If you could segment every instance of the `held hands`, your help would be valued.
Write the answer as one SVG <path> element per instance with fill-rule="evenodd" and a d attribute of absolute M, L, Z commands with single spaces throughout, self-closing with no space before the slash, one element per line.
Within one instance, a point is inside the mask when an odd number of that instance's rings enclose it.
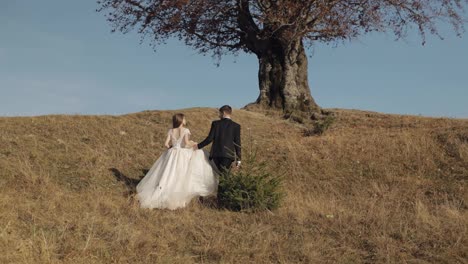
<path fill-rule="evenodd" d="M 193 149 L 193 150 L 197 150 L 198 148 L 198 143 L 190 140 L 188 146 L 186 147 Z"/>
<path fill-rule="evenodd" d="M 190 149 L 194 149 L 195 151 L 195 148 L 193 147 L 197 146 L 197 143 L 191 140 L 189 140 L 186 144 L 185 148 Z"/>

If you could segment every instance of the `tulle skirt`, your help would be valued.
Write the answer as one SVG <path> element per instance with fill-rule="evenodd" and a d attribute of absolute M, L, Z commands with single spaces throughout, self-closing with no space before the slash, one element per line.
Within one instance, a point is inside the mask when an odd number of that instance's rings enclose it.
<path fill-rule="evenodd" d="M 137 186 L 137 196 L 142 208 L 176 209 L 184 207 L 194 198 L 198 196 L 208 196 L 213 195 L 217 192 L 218 180 L 212 163 L 208 158 L 208 152 L 201 150 L 195 150 L 184 148 L 171 148 L 163 153 L 159 159 L 154 164 L 145 176 Z"/>

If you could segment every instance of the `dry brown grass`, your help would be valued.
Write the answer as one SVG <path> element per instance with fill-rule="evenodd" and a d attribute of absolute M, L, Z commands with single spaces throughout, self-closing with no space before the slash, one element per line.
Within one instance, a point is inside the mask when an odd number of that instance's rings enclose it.
<path fill-rule="evenodd" d="M 127 187 L 132 181 L 140 178 L 162 152 L 162 141 L 167 129 L 172 111 L 150 111 L 120 116 L 69 116 L 65 115 L 30 117 L 0 118 L 0 263 L 296 263 L 466 263 L 468 248 L 467 182 L 468 176 L 468 120 L 389 115 L 360 111 L 330 109 L 336 116 L 336 121 L 322 137 L 304 137 L 300 125 L 255 112 L 235 111 L 235 119 L 242 125 L 244 140 L 249 128 L 259 148 L 261 158 L 269 161 L 272 170 L 287 171 L 285 186 L 287 196 L 281 209 L 271 213 L 244 214 L 219 210 L 194 202 L 188 208 L 176 211 L 146 210 L 139 209 Z M 216 110 L 203 108 L 185 110 L 195 140 L 201 140 L 209 128 L 210 121 L 216 118 Z M 111 168 L 119 170 L 127 181 L 118 181 Z"/>

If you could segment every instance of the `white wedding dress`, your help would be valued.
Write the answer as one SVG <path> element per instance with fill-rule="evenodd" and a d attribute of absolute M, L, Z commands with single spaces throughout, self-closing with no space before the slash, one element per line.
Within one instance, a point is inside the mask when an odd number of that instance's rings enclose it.
<path fill-rule="evenodd" d="M 208 152 L 201 150 L 194 150 L 190 147 L 185 145 L 185 138 L 190 135 L 189 129 L 183 128 L 177 139 L 175 136 L 174 129 L 169 130 L 168 134 L 171 138 L 172 144 L 172 148 L 166 150 L 154 164 L 137 186 L 137 195 L 141 208 L 175 209 L 185 207 L 194 197 L 201 196 L 207 196 L 215 194 L 217 190 L 218 182 L 212 163 L 208 158 Z"/>

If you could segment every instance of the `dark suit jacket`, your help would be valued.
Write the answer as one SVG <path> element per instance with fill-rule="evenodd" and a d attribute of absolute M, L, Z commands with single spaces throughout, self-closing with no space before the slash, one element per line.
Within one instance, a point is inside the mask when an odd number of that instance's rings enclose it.
<path fill-rule="evenodd" d="M 201 149 L 213 141 L 212 147 L 210 153 L 210 158 L 229 158 L 235 160 L 241 160 L 241 146 L 240 129 L 240 125 L 228 118 L 223 118 L 223 119 L 212 122 L 211 128 L 208 136 L 205 140 L 198 144 L 198 148 Z"/>

